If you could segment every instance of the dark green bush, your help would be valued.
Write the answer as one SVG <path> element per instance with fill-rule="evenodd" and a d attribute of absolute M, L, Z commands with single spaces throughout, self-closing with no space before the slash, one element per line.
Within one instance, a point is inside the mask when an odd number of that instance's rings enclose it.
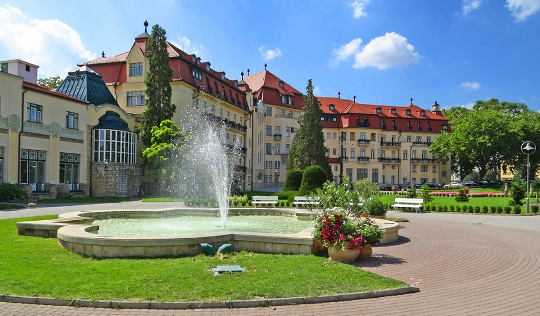
<path fill-rule="evenodd" d="M 407 192 L 406 197 L 409 198 L 416 198 L 417 196 L 417 192 L 415 187 L 412 187 L 407 190 Z"/>
<path fill-rule="evenodd" d="M 458 192 L 458 193 L 455 197 L 456 202 L 468 202 L 469 198 L 469 197 L 465 192 L 463 189 L 459 189 Z"/>
<path fill-rule="evenodd" d="M 433 212 L 437 211 L 437 206 L 433 205 L 431 207 L 431 211 Z"/>
<path fill-rule="evenodd" d="M 514 214 L 520 214 L 521 212 L 521 206 L 517 205 L 516 204 L 513 208 Z"/>
<path fill-rule="evenodd" d="M 537 205 L 532 205 L 531 208 L 532 213 L 536 214 L 537 212 L 538 214 L 539 206 Z"/>
<path fill-rule="evenodd" d="M 28 198 L 28 192 L 20 187 L 14 184 L 4 183 L 5 184 L 0 184 L 0 201 L 21 200 L 27 200 Z"/>
<path fill-rule="evenodd" d="M 304 171 L 299 169 L 295 169 L 287 172 L 285 182 L 283 187 L 283 191 L 299 191 L 302 181 L 302 179 Z"/>
<path fill-rule="evenodd" d="M 490 209 L 490 213 L 494 213 L 493 214 L 497 213 L 497 207 L 495 206 L 491 206 Z"/>
<path fill-rule="evenodd" d="M 455 211 L 457 212 L 461 212 L 461 207 L 462 206 L 458 205 L 456 206 L 455 207 Z"/>
<path fill-rule="evenodd" d="M 482 209 L 482 213 L 488 213 L 489 210 L 487 206 L 483 206 Z"/>
<path fill-rule="evenodd" d="M 510 206 L 504 206 L 504 213 L 509 214 L 511 213 L 512 209 L 512 207 Z"/>
<path fill-rule="evenodd" d="M 474 211 L 474 207 L 469 205 L 467 208 L 467 212 L 469 213 L 473 213 Z"/>
<path fill-rule="evenodd" d="M 308 166 L 304 171 L 300 188 L 300 193 L 304 195 L 309 194 L 313 192 L 318 188 L 322 188 L 326 180 L 327 182 L 327 177 L 326 173 L 320 166 L 316 165 Z"/>
<path fill-rule="evenodd" d="M 501 206 L 497 206 L 497 212 L 498 214 L 502 214 L 503 212 L 503 207 Z"/>
<path fill-rule="evenodd" d="M 475 214 L 476 213 L 480 213 L 481 208 L 479 207 L 481 206 L 475 206 L 474 209 Z"/>
<path fill-rule="evenodd" d="M 442 206 L 439 205 L 437 208 L 438 213 L 439 212 L 442 212 L 443 210 Z"/>
<path fill-rule="evenodd" d="M 277 194 L 279 200 L 286 200 L 290 202 L 293 202 L 295 196 L 299 196 L 300 195 L 298 191 L 282 191 Z"/>
<path fill-rule="evenodd" d="M 450 212 L 455 212 L 455 206 L 454 205 L 450 205 Z"/>

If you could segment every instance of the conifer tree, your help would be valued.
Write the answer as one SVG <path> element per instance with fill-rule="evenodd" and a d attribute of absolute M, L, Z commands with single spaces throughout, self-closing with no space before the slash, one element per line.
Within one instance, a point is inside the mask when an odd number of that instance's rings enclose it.
<path fill-rule="evenodd" d="M 166 40 L 166 31 L 157 24 L 153 26 L 151 36 L 147 42 L 145 55 L 148 61 L 148 68 L 145 79 L 146 88 L 145 95 L 145 109 L 142 115 L 139 130 L 139 137 L 145 146 L 150 147 L 152 135 L 151 130 L 153 126 L 159 126 L 163 120 L 171 119 L 176 109 L 175 105 L 171 103 L 172 90 L 170 84 L 170 80 L 173 74 L 173 70 L 169 67 L 169 59 Z"/>
<path fill-rule="evenodd" d="M 291 145 L 287 162 L 287 170 L 300 169 L 304 169 L 312 165 L 319 165 L 325 172 L 330 181 L 332 178 L 332 172 L 326 156 L 326 148 L 324 145 L 324 138 L 323 129 L 320 120 L 323 113 L 320 107 L 320 103 L 313 93 L 312 79 L 309 79 L 306 89 L 307 93 L 304 95 L 303 112 L 298 131 L 295 136 Z"/>

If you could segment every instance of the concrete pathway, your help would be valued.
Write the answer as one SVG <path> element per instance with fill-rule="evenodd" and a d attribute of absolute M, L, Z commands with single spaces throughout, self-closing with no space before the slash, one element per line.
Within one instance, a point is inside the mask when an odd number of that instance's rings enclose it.
<path fill-rule="evenodd" d="M 290 306 L 250 308 L 246 309 L 166 310 L 122 310 L 30 305 L 0 302 L 0 315 L 222 315 L 440 315 L 540 315 L 540 216 L 479 215 L 471 214 L 389 213 L 388 216 L 409 218 L 410 222 L 401 224 L 399 241 L 394 244 L 375 246 L 373 258 L 367 261 L 356 263 L 358 267 L 386 276 L 402 280 L 419 287 L 420 293 L 343 302 Z M 36 214 L 54 214 L 73 210 L 90 209 L 129 209 L 178 207 L 162 203 L 130 202 L 126 203 L 80 206 L 41 206 L 37 209 L 12 212 L 0 212 L 0 218 L 28 216 L 28 212 Z"/>

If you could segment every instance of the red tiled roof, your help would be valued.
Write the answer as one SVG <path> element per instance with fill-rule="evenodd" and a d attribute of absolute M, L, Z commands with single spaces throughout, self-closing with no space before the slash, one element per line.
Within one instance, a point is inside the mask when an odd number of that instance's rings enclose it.
<path fill-rule="evenodd" d="M 23 81 L 23 87 L 36 91 L 67 99 L 80 102 L 86 104 L 88 104 L 88 102 L 57 91 L 49 89 L 49 88 L 41 86 L 25 81 Z"/>
<path fill-rule="evenodd" d="M 257 95 L 259 100 L 268 103 L 296 109 L 302 109 L 303 105 L 303 94 L 296 89 L 267 70 L 265 70 L 258 73 L 245 77 L 244 81 L 248 84 L 250 89 Z M 293 104 L 282 103 L 281 95 L 286 95 L 293 98 Z M 280 86 L 280 82 L 283 82 L 282 86 Z"/>
<path fill-rule="evenodd" d="M 350 100 L 332 97 L 318 97 L 323 115 L 332 119 L 330 120 L 321 121 L 322 126 L 327 128 L 336 127 L 358 127 L 366 123 L 372 128 L 391 130 L 408 131 L 419 131 L 418 126 L 423 131 L 441 132 L 444 123 L 450 132 L 448 121 L 440 111 L 434 112 L 424 109 L 412 104 L 408 106 L 394 106 L 363 104 L 357 103 Z M 422 110 L 425 115 L 420 115 Z M 334 116 L 337 120 L 333 120 Z"/>

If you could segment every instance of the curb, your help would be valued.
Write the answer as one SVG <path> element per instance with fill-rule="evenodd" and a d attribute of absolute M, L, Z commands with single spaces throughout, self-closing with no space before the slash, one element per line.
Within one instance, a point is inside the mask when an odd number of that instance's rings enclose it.
<path fill-rule="evenodd" d="M 80 300 L 74 300 L 40 297 L 36 297 L 9 295 L 0 294 L 0 302 L 63 306 L 103 308 L 124 309 L 143 309 L 166 310 L 208 309 L 213 308 L 246 308 L 276 306 L 283 306 L 305 304 L 318 304 L 322 303 L 346 301 L 400 295 L 421 292 L 418 287 L 412 285 L 407 287 L 367 292 L 346 293 L 333 295 L 316 296 L 249 300 L 237 300 L 214 302 L 156 302 L 150 301 L 132 302 L 128 301 Z"/>

